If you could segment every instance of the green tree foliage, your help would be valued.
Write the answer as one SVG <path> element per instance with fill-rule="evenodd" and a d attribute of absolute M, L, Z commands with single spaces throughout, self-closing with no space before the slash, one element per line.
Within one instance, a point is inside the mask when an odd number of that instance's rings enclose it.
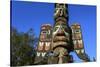
<path fill-rule="evenodd" d="M 34 47 L 32 46 L 36 45 L 36 44 L 37 40 L 36 42 L 37 39 L 34 34 L 33 28 L 32 30 L 31 28 L 28 32 L 24 33 L 18 32 L 18 30 L 13 27 L 11 29 L 11 66 L 20 66 L 29 65 L 33 65 L 34 64 L 34 60 L 36 52 Z"/>

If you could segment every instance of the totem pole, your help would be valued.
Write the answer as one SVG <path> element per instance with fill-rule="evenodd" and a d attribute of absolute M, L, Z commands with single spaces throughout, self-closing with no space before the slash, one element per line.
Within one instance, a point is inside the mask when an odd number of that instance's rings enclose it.
<path fill-rule="evenodd" d="M 73 45 L 71 41 L 72 41 L 71 37 L 72 39 L 71 34 L 71 30 L 68 24 L 68 16 L 69 18 L 68 13 L 68 6 L 65 4 L 57 4 L 59 3 L 55 4 L 55 12 L 54 16 L 55 22 L 53 29 L 52 36 L 52 48 L 53 52 L 56 56 L 54 58 L 56 61 L 56 63 L 64 63 L 73 62 L 71 54 L 70 56 L 69 54 L 73 49 Z"/>
<path fill-rule="evenodd" d="M 37 51 L 35 60 L 35 64 L 43 64 L 41 63 L 46 64 L 47 63 L 46 59 L 44 62 L 44 60 L 46 53 L 50 51 L 51 49 L 51 38 L 52 26 L 49 24 L 44 24 L 41 26 L 41 30 L 38 43 L 37 48 L 37 50 L 35 51 Z"/>
<path fill-rule="evenodd" d="M 83 60 L 85 62 L 90 61 L 89 57 L 88 56 L 85 52 L 83 41 L 82 34 L 81 26 L 80 25 L 75 23 L 76 24 L 71 25 L 71 28 L 68 23 L 69 21 L 68 22 L 69 18 L 68 9 L 68 5 L 63 3 L 64 4 L 58 3 L 56 3 L 55 6 L 54 21 L 54 25 L 52 29 L 52 26 L 49 24 L 44 24 L 41 26 L 41 30 L 39 38 L 39 40 L 37 48 L 36 60 L 36 64 L 57 64 L 68 63 L 72 63 L 74 62 L 73 57 L 70 53 L 73 52 L 75 52 L 79 58 Z"/>

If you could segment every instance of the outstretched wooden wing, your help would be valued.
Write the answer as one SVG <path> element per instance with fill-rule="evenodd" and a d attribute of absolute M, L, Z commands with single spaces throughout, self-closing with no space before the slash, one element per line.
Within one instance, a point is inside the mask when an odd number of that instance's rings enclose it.
<path fill-rule="evenodd" d="M 74 46 L 74 50 L 80 59 L 84 60 L 85 61 L 90 61 L 89 58 L 85 52 L 83 41 L 82 35 L 81 26 L 78 24 L 74 24 L 71 26 L 72 32 L 72 38 Z"/>

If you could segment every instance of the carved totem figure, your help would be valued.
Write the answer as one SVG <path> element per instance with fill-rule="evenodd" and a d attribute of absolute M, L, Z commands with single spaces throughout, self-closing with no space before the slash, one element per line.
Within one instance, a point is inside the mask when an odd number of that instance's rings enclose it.
<path fill-rule="evenodd" d="M 50 24 L 46 24 L 42 25 L 40 34 L 39 41 L 37 48 L 37 53 L 36 60 L 37 62 L 35 63 L 40 64 L 42 64 L 44 61 L 44 64 L 57 64 L 66 63 L 70 63 L 74 62 L 73 59 L 72 55 L 70 55 L 71 52 L 75 52 L 79 58 L 86 62 L 91 60 L 89 59 L 88 55 L 85 52 L 83 41 L 81 27 L 79 24 L 73 24 L 70 28 L 68 22 L 69 17 L 68 12 L 68 6 L 69 5 L 65 4 L 56 3 L 55 5 L 55 9 L 54 18 L 55 22 L 53 28 L 52 27 Z"/>
<path fill-rule="evenodd" d="M 64 4 L 55 4 L 55 16 L 54 14 L 55 19 L 55 23 L 53 29 L 53 30 L 52 34 L 53 32 L 52 37 L 52 48 L 55 55 L 56 53 L 59 60 L 58 59 L 57 63 L 61 63 L 72 62 L 72 58 L 69 54 L 71 50 L 72 51 L 73 46 L 72 48 L 73 44 L 71 44 L 72 39 L 71 38 L 71 30 L 68 24 L 68 10 L 67 12 L 68 6 Z"/>

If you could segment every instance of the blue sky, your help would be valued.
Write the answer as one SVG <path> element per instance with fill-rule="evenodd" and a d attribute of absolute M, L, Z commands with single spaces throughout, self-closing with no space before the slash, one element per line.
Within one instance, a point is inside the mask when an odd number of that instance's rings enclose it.
<path fill-rule="evenodd" d="M 54 24 L 54 4 L 52 3 L 45 3 L 31 2 L 17 1 L 13 1 L 12 4 L 12 16 L 11 14 L 12 18 L 12 26 L 16 27 L 20 32 L 25 32 L 29 30 L 31 28 L 33 28 L 36 36 L 38 37 L 40 32 L 40 28 L 42 24 L 49 23 L 52 25 Z M 97 34 L 96 29 L 96 6 L 82 5 L 75 5 L 70 4 L 68 5 L 69 9 L 68 7 L 69 15 L 69 24 L 71 27 L 71 24 L 75 23 L 79 23 L 81 25 L 83 37 L 85 50 L 87 54 L 88 54 L 91 59 L 93 59 L 94 56 L 96 59 L 96 32 Z M 75 53 L 71 53 L 74 55 L 74 59 L 75 59 L 77 63 L 78 61 L 79 63 L 80 59 L 79 60 Z"/>

